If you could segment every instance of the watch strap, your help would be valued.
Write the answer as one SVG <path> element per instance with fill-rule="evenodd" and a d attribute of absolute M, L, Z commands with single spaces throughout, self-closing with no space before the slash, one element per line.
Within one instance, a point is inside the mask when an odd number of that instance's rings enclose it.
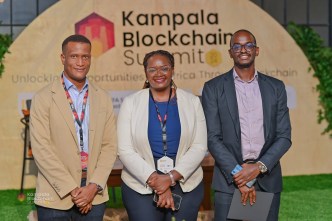
<path fill-rule="evenodd" d="M 95 184 L 97 187 L 98 193 L 102 192 L 103 190 L 103 189 L 99 184 L 90 182 L 90 184 Z"/>

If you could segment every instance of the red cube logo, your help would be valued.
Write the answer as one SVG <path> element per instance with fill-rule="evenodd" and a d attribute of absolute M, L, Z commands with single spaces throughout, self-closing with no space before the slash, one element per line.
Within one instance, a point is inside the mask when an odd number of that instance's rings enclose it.
<path fill-rule="evenodd" d="M 114 29 L 114 23 L 95 13 L 92 14 L 83 19 L 75 24 L 75 33 L 83 35 L 87 37 L 91 41 L 92 45 L 92 56 L 96 57 L 104 53 L 115 46 Z"/>

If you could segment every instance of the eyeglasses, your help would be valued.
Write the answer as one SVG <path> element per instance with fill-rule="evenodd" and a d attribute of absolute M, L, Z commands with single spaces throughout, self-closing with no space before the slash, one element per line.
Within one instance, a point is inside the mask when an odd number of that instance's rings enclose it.
<path fill-rule="evenodd" d="M 167 74 L 172 68 L 169 66 L 163 66 L 159 68 L 154 67 L 148 68 L 147 67 L 146 72 L 149 74 L 156 74 L 158 72 L 162 72 L 160 73 Z"/>
<path fill-rule="evenodd" d="M 231 50 L 233 50 L 233 52 L 237 53 L 241 51 L 243 46 L 245 50 L 249 52 L 253 50 L 256 46 L 256 44 L 254 43 L 248 42 L 250 43 L 243 44 L 245 45 L 237 44 L 233 44 L 233 47 L 232 45 Z"/>

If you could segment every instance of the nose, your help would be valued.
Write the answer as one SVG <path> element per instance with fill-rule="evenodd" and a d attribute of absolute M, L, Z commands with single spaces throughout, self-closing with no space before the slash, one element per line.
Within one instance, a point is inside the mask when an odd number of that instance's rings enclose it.
<path fill-rule="evenodd" d="M 246 53 L 248 51 L 245 49 L 245 45 L 241 45 L 241 49 L 240 52 L 243 53 L 243 52 Z"/>
<path fill-rule="evenodd" d="M 162 69 L 156 69 L 156 74 L 157 76 L 161 76 L 165 75 L 165 74 Z"/>
<path fill-rule="evenodd" d="M 83 66 L 85 62 L 83 58 L 78 58 L 77 61 L 77 65 L 79 66 Z"/>
<path fill-rule="evenodd" d="M 157 69 L 157 75 L 163 75 L 164 74 L 162 70 L 161 69 Z"/>

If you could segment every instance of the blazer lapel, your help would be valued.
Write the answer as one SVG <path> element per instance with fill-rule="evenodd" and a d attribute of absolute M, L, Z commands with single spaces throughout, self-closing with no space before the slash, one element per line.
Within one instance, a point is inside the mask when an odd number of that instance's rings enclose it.
<path fill-rule="evenodd" d="M 258 73 L 258 81 L 261 94 L 263 111 L 263 118 L 264 136 L 265 140 L 267 140 L 269 135 L 270 123 L 270 114 L 271 112 L 270 107 L 269 90 L 269 86 L 267 82 L 266 83 L 266 78 L 260 73 Z"/>
<path fill-rule="evenodd" d="M 92 147 L 93 149 L 93 143 L 96 130 L 96 125 L 98 116 L 99 102 L 99 96 L 97 96 L 97 89 L 89 82 L 89 124 L 89 151 Z"/>
<path fill-rule="evenodd" d="M 186 101 L 183 96 L 181 89 L 177 89 L 176 93 L 177 99 L 178 110 L 180 123 L 181 130 L 181 134 L 179 144 L 179 149 L 178 153 L 176 157 L 176 162 L 178 158 L 178 157 L 182 155 L 182 153 L 185 149 L 185 139 L 187 139 L 187 131 L 189 131 L 185 128 L 189 126 L 188 123 L 189 123 L 186 117 L 186 111 L 191 111 L 185 109 L 184 105 Z"/>
<path fill-rule="evenodd" d="M 75 126 L 74 123 L 73 115 L 69 105 L 69 103 L 66 97 L 63 86 L 59 80 L 58 82 L 54 82 L 52 89 L 52 91 L 54 94 L 53 98 L 54 102 L 57 106 L 71 132 L 72 136 L 78 146 L 78 143 Z"/>
<path fill-rule="evenodd" d="M 233 68 L 232 70 L 228 72 L 226 78 L 225 76 L 225 81 L 224 85 L 227 104 L 233 122 L 237 137 L 240 141 L 240 128 L 239 115 L 237 101 L 235 87 L 233 76 Z"/>
<path fill-rule="evenodd" d="M 137 133 L 136 137 L 142 137 L 145 139 L 135 139 L 136 145 L 144 152 L 143 156 L 151 156 L 144 159 L 147 160 L 150 165 L 154 165 L 153 155 L 149 141 L 148 137 L 148 133 L 149 111 L 149 89 L 145 89 L 143 90 L 142 90 L 140 95 L 135 98 L 138 98 L 134 100 L 135 114 L 132 116 L 134 121 L 134 125 L 135 129 L 134 132 Z"/>

